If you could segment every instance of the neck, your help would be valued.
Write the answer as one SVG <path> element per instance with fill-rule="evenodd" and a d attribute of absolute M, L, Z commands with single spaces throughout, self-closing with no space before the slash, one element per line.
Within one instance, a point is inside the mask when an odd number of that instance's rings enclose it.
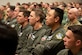
<path fill-rule="evenodd" d="M 52 25 L 51 30 L 52 28 L 52 32 L 61 26 L 59 25 L 61 24 L 55 24 L 57 25 Z"/>
<path fill-rule="evenodd" d="M 34 25 L 34 30 L 37 30 L 41 28 L 42 27 L 42 23 L 39 22 Z"/>
<path fill-rule="evenodd" d="M 76 18 L 73 19 L 69 21 L 73 22 L 72 23 L 76 20 L 78 19 Z"/>
<path fill-rule="evenodd" d="M 25 22 L 22 24 L 22 28 L 24 28 L 28 23 L 29 22 Z"/>
<path fill-rule="evenodd" d="M 80 50 L 79 46 L 78 48 L 76 47 L 75 49 L 71 49 L 71 52 L 74 54 L 72 55 L 77 55 Z"/>

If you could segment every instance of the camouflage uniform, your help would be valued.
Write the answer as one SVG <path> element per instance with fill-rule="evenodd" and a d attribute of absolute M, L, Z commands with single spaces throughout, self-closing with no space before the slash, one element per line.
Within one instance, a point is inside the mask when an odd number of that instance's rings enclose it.
<path fill-rule="evenodd" d="M 66 31 L 68 27 L 74 25 L 81 25 L 81 23 L 77 20 L 73 21 L 75 22 L 69 22 L 71 21 L 67 22 L 64 26 L 64 28 Z"/>

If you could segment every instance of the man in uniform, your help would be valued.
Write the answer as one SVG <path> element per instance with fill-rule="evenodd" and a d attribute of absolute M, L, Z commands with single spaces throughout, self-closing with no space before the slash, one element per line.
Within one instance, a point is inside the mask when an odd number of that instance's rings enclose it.
<path fill-rule="evenodd" d="M 65 47 L 66 49 L 61 50 L 57 55 L 82 55 L 82 25 L 72 25 L 74 26 L 69 26 L 67 31 L 65 37 L 63 38 Z"/>
<path fill-rule="evenodd" d="M 63 14 L 64 14 L 63 10 L 62 10 L 58 8 L 51 8 L 51 10 L 47 13 L 46 18 L 46 25 L 50 27 L 52 29 L 50 30 L 51 29 L 47 30 L 47 31 L 45 35 L 45 36 L 42 37 L 39 45 L 36 46 L 36 47 L 32 53 L 38 55 L 46 55 L 44 54 L 49 55 L 49 54 L 52 55 L 55 53 L 50 53 L 51 51 L 49 53 L 49 49 L 53 48 L 52 47 L 57 45 L 63 38 L 65 34 L 65 30 L 62 28 L 61 23 L 63 18 Z M 45 48 L 48 49 L 48 53 L 47 51 L 44 53 L 43 53 L 45 50 Z M 61 49 L 63 48 L 59 48 L 59 50 Z"/>
<path fill-rule="evenodd" d="M 42 37 L 43 37 L 46 31 L 45 27 L 44 29 L 43 27 L 43 23 L 42 25 L 43 20 L 45 17 L 45 15 L 41 9 L 33 9 L 30 14 L 29 19 L 29 23 L 33 28 L 33 32 L 28 36 L 28 40 L 27 43 L 28 41 L 27 46 L 27 50 L 24 54 L 28 55 L 31 54 L 32 49 L 36 47 L 36 45 L 40 43 L 41 36 Z"/>
<path fill-rule="evenodd" d="M 9 25 L 14 28 L 16 24 L 17 23 L 16 18 L 14 15 L 14 12 L 15 6 L 9 6 L 11 7 L 7 8 L 7 18 L 5 22 L 4 23 L 8 25 Z"/>
<path fill-rule="evenodd" d="M 21 55 L 22 53 L 25 49 L 27 42 L 27 38 L 29 37 L 27 37 L 32 31 L 32 26 L 30 26 L 28 22 L 28 18 L 30 14 L 30 12 L 24 9 L 20 11 L 17 17 L 17 21 L 20 25 L 18 30 L 16 31 L 18 31 L 19 39 L 17 51 L 17 54 Z"/>
<path fill-rule="evenodd" d="M 81 25 L 81 24 L 78 20 L 78 9 L 76 8 L 71 8 L 68 12 L 68 17 L 69 21 L 65 24 L 64 29 L 67 30 L 67 27 L 73 25 Z"/>

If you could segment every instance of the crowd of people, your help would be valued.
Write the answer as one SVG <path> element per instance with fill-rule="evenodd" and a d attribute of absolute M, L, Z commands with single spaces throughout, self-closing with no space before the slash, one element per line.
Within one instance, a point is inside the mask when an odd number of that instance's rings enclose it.
<path fill-rule="evenodd" d="M 14 34 L 16 36 L 15 39 L 16 37 L 15 42 L 17 43 L 14 43 L 12 41 L 8 41 L 13 43 L 9 43 L 11 44 L 9 45 L 15 50 L 10 51 L 11 49 L 11 47 L 9 51 L 11 53 L 6 54 L 7 53 L 1 50 L 0 54 L 4 55 L 3 53 L 6 53 L 4 54 L 7 55 L 81 55 L 82 53 L 82 3 L 74 2 L 67 3 L 61 2 L 46 3 L 42 2 L 39 3 L 35 2 L 29 3 L 31 2 L 27 3 L 25 3 L 19 4 L 21 3 L 16 3 L 16 5 L 12 6 L 9 2 L 5 5 L 1 5 L 0 8 L 0 22 L 1 22 L 0 27 L 1 31 L 0 32 L 0 41 L 2 37 L 5 37 L 3 36 L 5 35 L 1 36 L 1 34 L 6 34 L 5 36 L 7 35 L 6 32 L 8 31 L 8 35 L 10 35 L 7 37 L 13 36 L 10 38 L 14 38 Z M 9 27 L 8 30 L 5 30 L 1 28 L 3 28 L 7 29 L 8 28 L 2 27 L 2 25 L 1 27 L 2 23 L 7 26 L 8 26 L 12 27 L 10 28 Z M 16 32 L 12 30 L 9 34 L 9 30 L 10 30 L 12 29 L 11 28 L 13 29 L 17 31 Z M 14 46 L 15 44 L 15 48 L 13 47 Z M 14 45 L 12 46 L 11 45 Z"/>

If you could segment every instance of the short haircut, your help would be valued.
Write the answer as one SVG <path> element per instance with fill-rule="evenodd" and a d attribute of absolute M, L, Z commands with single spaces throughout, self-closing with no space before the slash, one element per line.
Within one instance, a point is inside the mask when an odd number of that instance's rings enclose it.
<path fill-rule="evenodd" d="M 38 10 L 36 7 L 35 9 L 31 10 L 35 12 L 35 15 L 40 17 L 40 21 L 42 24 L 42 22 L 45 18 L 46 15 L 44 14 L 43 10 L 42 10 L 38 8 Z"/>
<path fill-rule="evenodd" d="M 16 6 L 9 6 L 10 10 L 14 11 L 15 7 Z"/>
<path fill-rule="evenodd" d="M 16 47 L 17 49 L 18 40 L 18 36 L 16 30 L 7 25 L 0 22 L 0 54 L 7 55 L 15 55 Z"/>
<path fill-rule="evenodd" d="M 18 12 L 23 12 L 24 17 L 27 17 L 25 16 L 29 17 L 30 13 L 30 11 L 25 10 L 27 9 L 23 9 Z"/>
<path fill-rule="evenodd" d="M 72 25 L 74 26 L 70 26 L 69 25 L 68 30 L 71 30 L 73 33 L 75 37 L 75 39 L 80 40 L 82 41 L 82 25 Z"/>
<path fill-rule="evenodd" d="M 64 11 L 62 9 L 58 8 L 54 7 L 56 8 L 50 8 L 54 10 L 55 10 L 55 13 L 54 16 L 57 17 L 57 15 L 60 19 L 60 25 L 62 23 Z"/>

